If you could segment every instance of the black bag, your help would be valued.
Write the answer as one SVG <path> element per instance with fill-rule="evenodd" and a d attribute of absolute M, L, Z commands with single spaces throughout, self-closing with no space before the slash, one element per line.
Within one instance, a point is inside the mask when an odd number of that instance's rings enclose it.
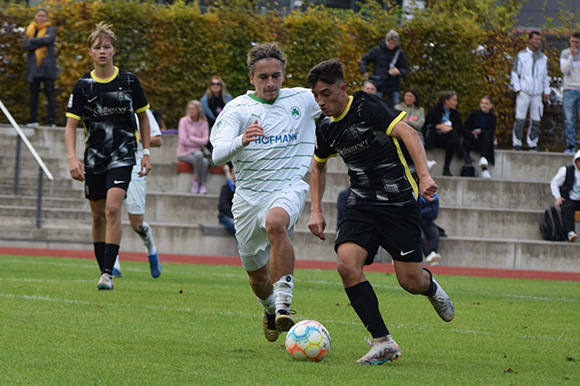
<path fill-rule="evenodd" d="M 466 177 L 475 177 L 476 175 L 476 169 L 473 163 L 465 163 L 462 167 L 461 172 L 461 176 Z"/>
<path fill-rule="evenodd" d="M 564 230 L 563 225 L 563 221 L 561 212 L 561 208 L 551 205 L 545 212 L 542 220 L 539 225 L 541 234 L 545 240 L 554 241 L 563 241 L 567 239 L 567 236 Z"/>
<path fill-rule="evenodd" d="M 422 129 L 422 131 L 424 139 L 424 146 L 426 150 L 429 150 L 435 147 L 435 137 L 437 134 L 435 127 L 435 125 L 431 124 L 426 124 Z"/>

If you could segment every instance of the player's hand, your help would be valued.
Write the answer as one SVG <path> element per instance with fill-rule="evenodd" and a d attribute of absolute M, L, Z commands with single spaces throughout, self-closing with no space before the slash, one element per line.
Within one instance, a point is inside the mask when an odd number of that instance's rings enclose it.
<path fill-rule="evenodd" d="M 423 197 L 429 202 L 432 202 L 439 188 L 439 187 L 435 182 L 429 174 L 428 176 L 421 179 L 420 182 L 420 192 Z"/>
<path fill-rule="evenodd" d="M 326 224 L 324 216 L 321 212 L 313 212 L 310 216 L 308 224 L 308 227 L 312 234 L 322 240 L 326 240 L 324 233 L 327 224 Z"/>
<path fill-rule="evenodd" d="M 559 207 L 565 200 L 565 199 L 561 197 L 557 199 L 556 198 L 555 205 L 557 207 Z"/>
<path fill-rule="evenodd" d="M 141 161 L 141 168 L 138 174 L 141 177 L 148 175 L 151 169 L 150 161 L 150 157 L 147 155 L 143 155 L 143 157 Z"/>
<path fill-rule="evenodd" d="M 69 170 L 71 177 L 75 180 L 80 181 L 84 181 L 85 179 L 84 174 L 85 176 L 85 172 L 83 163 L 76 157 L 71 157 L 68 159 L 69 163 Z"/>
<path fill-rule="evenodd" d="M 573 57 L 577 54 L 578 50 L 578 47 L 575 47 L 571 46 L 570 49 L 571 56 Z"/>
<path fill-rule="evenodd" d="M 246 130 L 242 136 L 242 143 L 244 147 L 247 146 L 252 142 L 256 141 L 259 137 L 263 137 L 264 136 L 264 132 L 262 127 L 258 124 L 258 120 L 255 120 L 252 125 L 248 126 Z"/>

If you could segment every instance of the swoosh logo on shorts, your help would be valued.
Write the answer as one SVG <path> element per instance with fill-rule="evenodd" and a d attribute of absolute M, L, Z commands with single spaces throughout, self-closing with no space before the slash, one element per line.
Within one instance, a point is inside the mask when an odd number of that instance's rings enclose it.
<path fill-rule="evenodd" d="M 113 183 L 116 184 L 120 184 L 126 182 L 124 181 L 114 180 Z"/>
<path fill-rule="evenodd" d="M 400 253 L 401 256 L 404 256 L 409 254 L 415 251 L 414 249 L 406 252 L 404 252 L 403 249 Z"/>

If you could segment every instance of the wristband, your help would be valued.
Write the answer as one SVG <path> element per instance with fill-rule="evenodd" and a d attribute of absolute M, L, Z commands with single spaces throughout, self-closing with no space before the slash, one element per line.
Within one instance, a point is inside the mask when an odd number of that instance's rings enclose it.
<path fill-rule="evenodd" d="M 150 155 L 150 149 L 148 148 L 144 149 L 143 150 L 143 155 L 151 156 Z"/>

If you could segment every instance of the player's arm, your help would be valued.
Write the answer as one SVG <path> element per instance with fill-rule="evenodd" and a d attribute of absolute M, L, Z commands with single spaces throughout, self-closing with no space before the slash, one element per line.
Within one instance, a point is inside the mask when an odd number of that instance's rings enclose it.
<path fill-rule="evenodd" d="M 210 140 L 213 147 L 212 158 L 213 162 L 217 165 L 225 164 L 251 143 L 264 136 L 263 128 L 258 124 L 258 120 L 254 120 L 253 123 L 246 127 L 242 119 L 238 117 L 232 109 L 228 109 L 228 104 L 220 114 L 212 129 Z"/>
<path fill-rule="evenodd" d="M 80 121 L 75 117 L 69 116 L 67 113 L 67 121 L 65 129 L 65 143 L 67 151 L 67 155 L 69 166 L 69 171 L 72 178 L 79 181 L 84 181 L 84 176 L 85 172 L 83 163 L 77 158 L 75 149 L 76 145 L 76 130 Z"/>
<path fill-rule="evenodd" d="M 324 229 L 325 231 L 326 224 L 322 209 L 322 198 L 324 193 L 326 181 L 326 172 L 327 168 L 326 164 L 326 160 L 320 160 L 315 156 L 312 162 L 311 171 L 310 192 L 311 190 L 311 210 L 308 227 L 313 234 L 322 240 L 325 240 Z"/>
<path fill-rule="evenodd" d="M 397 139 L 403 141 L 411 157 L 416 168 L 420 184 L 420 193 L 427 201 L 432 201 L 439 187 L 438 186 L 430 175 L 428 170 L 424 148 L 416 130 L 415 130 L 403 121 L 398 121 L 388 134 Z"/>
<path fill-rule="evenodd" d="M 145 110 L 137 112 L 137 114 L 139 121 L 139 126 L 140 136 L 144 152 L 141 162 L 141 168 L 138 174 L 142 177 L 147 175 L 150 172 L 151 168 L 149 151 L 150 145 L 150 128 L 149 119 Z"/>
<path fill-rule="evenodd" d="M 161 147 L 163 144 L 161 129 L 151 110 L 152 109 L 147 109 L 146 112 L 149 119 L 150 133 L 150 147 Z"/>

